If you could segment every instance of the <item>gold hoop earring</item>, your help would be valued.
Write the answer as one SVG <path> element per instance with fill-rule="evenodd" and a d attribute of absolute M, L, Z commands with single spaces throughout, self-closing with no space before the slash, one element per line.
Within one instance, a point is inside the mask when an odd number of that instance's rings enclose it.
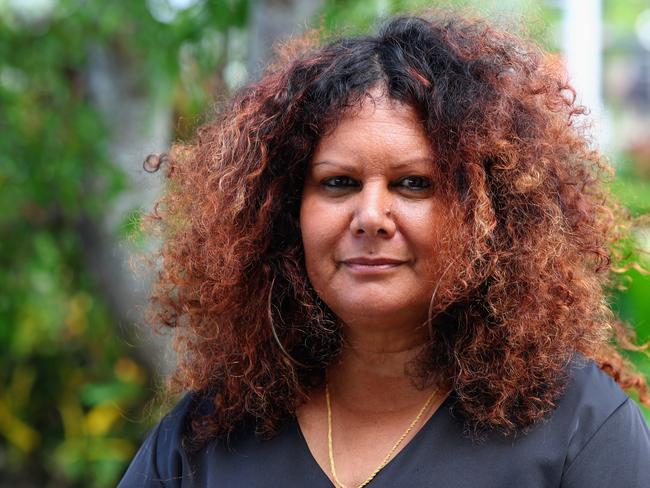
<path fill-rule="evenodd" d="M 271 282 L 269 289 L 268 297 L 267 302 L 267 313 L 268 319 L 272 333 L 274 339 L 283 355 L 292 363 L 297 366 L 304 368 L 308 368 L 310 367 L 304 364 L 292 357 L 281 342 L 275 328 L 273 319 L 272 314 L 272 293 L 275 280 L 275 275 Z"/>
<path fill-rule="evenodd" d="M 451 259 L 449 263 L 441 275 L 437 282 L 432 294 L 429 305 L 427 319 L 427 325 L 430 341 L 432 338 L 433 333 L 432 324 L 432 316 L 434 300 L 440 286 L 442 280 L 451 267 L 455 260 Z"/>

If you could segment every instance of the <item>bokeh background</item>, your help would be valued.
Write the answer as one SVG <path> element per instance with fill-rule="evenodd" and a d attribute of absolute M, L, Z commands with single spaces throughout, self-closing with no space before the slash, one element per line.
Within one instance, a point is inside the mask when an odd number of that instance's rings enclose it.
<path fill-rule="evenodd" d="M 531 35 L 545 48 L 562 55 L 582 101 L 592 108 L 594 142 L 607 153 L 618 173 L 612 189 L 635 216 L 650 212 L 650 5 L 647 0 L 479 1 L 337 0 L 0 0 L 0 487 L 106 487 L 115 485 L 148 429 L 159 418 L 164 378 L 174 364 L 167 337 L 149 331 L 144 314 L 151 275 L 142 256 L 156 247 L 156 240 L 139 232 L 139 223 L 161 190 L 161 176 L 144 173 L 141 163 L 148 153 L 165 151 L 173 140 L 185 140 L 235 88 L 258 75 L 274 44 L 313 25 L 326 31 L 350 34 L 367 30 L 384 15 L 430 6 L 465 6 Z M 611 302 L 621 316 L 635 326 L 640 341 L 650 340 L 650 278 L 630 269 L 627 290 L 614 290 Z M 650 378 L 650 360 L 637 352 L 629 355 Z M 637 245 L 650 249 L 650 227 L 637 232 Z"/>

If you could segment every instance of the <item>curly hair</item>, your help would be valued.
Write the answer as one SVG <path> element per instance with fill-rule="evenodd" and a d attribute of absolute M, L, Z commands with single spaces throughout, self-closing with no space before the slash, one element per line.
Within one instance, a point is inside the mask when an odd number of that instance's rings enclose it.
<path fill-rule="evenodd" d="M 325 369 L 341 350 L 340 322 L 315 293 L 307 277 L 298 222 L 304 174 L 319 138 L 362 102 L 371 89 L 381 87 L 390 98 L 416 109 L 436 153 L 443 182 L 440 191 L 462 209 L 459 243 L 446 280 L 437 291 L 429 343 L 410 372 L 419 383 L 449 385 L 467 430 L 476 434 L 495 429 L 509 435 L 528 428 L 552 410 L 568 383 L 567 365 L 578 353 L 594 360 L 624 388 L 635 390 L 643 404 L 650 406 L 646 381 L 621 354 L 621 349 L 645 350 L 649 345 L 635 346 L 634 331 L 615 317 L 605 298 L 616 281 L 614 264 L 623 258 L 623 244 L 632 229 L 631 218 L 609 193 L 605 184 L 612 172 L 601 154 L 592 148 L 576 117 L 584 113 L 559 61 L 532 43 L 475 18 L 440 15 L 432 17 L 396 17 L 387 21 L 376 36 L 343 38 L 321 45 L 308 36 L 284 50 L 259 79 L 237 92 L 214 120 L 199 128 L 192 143 L 174 145 L 167 158 L 167 189 L 150 217 L 163 234 L 158 280 L 151 296 L 155 324 L 175 329 L 178 363 L 174 385 L 197 392 L 215 408 L 193 419 L 193 440 L 200 443 L 212 437 L 228 437 L 239 425 L 253 425 L 258 435 L 271 437 L 305 400 L 310 389 L 322 384 Z"/>

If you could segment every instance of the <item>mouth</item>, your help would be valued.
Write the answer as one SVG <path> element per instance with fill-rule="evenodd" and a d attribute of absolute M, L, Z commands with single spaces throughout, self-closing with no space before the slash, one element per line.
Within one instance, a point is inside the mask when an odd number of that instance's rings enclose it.
<path fill-rule="evenodd" d="M 347 260 L 341 261 L 341 264 L 347 268 L 347 269 L 356 273 L 367 274 L 375 274 L 390 271 L 404 264 L 407 261 L 398 260 L 387 258 L 353 258 Z"/>

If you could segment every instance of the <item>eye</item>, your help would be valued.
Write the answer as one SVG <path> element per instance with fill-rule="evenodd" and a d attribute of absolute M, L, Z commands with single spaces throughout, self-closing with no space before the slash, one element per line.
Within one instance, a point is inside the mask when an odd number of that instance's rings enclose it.
<path fill-rule="evenodd" d="M 357 182 L 351 178 L 347 176 L 333 176 L 325 179 L 321 181 L 321 185 L 329 189 L 341 189 L 350 187 L 354 187 L 359 186 Z"/>
<path fill-rule="evenodd" d="M 401 186 L 410 190 L 420 191 L 430 188 L 432 184 L 430 179 L 425 177 L 419 176 L 408 176 L 400 179 L 394 186 Z"/>

